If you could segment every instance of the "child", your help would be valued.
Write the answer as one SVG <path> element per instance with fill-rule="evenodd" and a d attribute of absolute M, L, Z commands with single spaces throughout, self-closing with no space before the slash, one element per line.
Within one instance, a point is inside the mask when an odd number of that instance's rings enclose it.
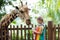
<path fill-rule="evenodd" d="M 45 37 L 45 29 L 43 19 L 42 17 L 38 17 L 37 19 L 38 25 L 34 30 L 33 28 L 33 32 L 35 35 L 35 40 L 45 40 L 44 35 Z"/>

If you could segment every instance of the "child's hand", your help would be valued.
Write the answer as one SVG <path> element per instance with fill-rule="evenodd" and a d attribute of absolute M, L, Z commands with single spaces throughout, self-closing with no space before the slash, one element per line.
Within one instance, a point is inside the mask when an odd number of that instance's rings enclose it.
<path fill-rule="evenodd" d="M 41 34 L 43 29 L 42 26 L 38 26 L 37 28 L 36 26 L 35 33 L 40 34 Z"/>
<path fill-rule="evenodd" d="M 34 27 L 32 31 L 33 33 L 34 34 L 41 34 L 43 29 L 45 28 L 43 26 L 39 26 L 34 29 Z"/>

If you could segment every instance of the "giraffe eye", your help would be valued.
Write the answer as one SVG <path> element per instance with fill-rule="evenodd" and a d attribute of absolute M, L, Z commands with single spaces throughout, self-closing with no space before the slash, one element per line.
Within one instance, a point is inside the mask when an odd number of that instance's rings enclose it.
<path fill-rule="evenodd" d="M 23 13 L 25 12 L 21 10 L 20 12 Z"/>
<path fill-rule="evenodd" d="M 20 9 L 16 6 L 15 8 L 19 10 Z"/>

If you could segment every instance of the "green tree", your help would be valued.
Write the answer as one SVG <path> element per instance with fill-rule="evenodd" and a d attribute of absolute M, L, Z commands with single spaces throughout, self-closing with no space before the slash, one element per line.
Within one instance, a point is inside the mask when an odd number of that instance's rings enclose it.
<path fill-rule="evenodd" d="M 15 0 L 0 0 L 0 21 L 3 15 L 4 16 L 6 13 L 5 9 L 6 11 L 5 7 L 7 4 L 8 6 L 8 4 L 13 6 L 12 1 L 17 1 Z M 16 21 L 11 22 L 14 24 L 16 24 Z M 2 10 L 2 8 L 3 8 L 3 9 Z"/>
<path fill-rule="evenodd" d="M 35 7 L 33 9 L 32 12 L 37 13 L 40 11 L 36 9 L 36 5 L 38 7 L 38 9 L 42 7 L 43 8 L 47 9 L 48 11 L 47 11 L 47 15 L 46 15 L 46 12 L 45 15 L 43 14 L 44 18 L 51 18 L 53 22 L 56 24 L 58 24 L 60 21 L 59 20 L 60 20 L 60 0 L 38 0 L 38 2 L 35 4 Z M 45 5 L 45 6 L 44 6 Z M 37 10 L 37 11 L 36 10 Z M 38 11 L 38 12 L 37 11 Z M 47 20 L 46 20 L 47 21 Z"/>

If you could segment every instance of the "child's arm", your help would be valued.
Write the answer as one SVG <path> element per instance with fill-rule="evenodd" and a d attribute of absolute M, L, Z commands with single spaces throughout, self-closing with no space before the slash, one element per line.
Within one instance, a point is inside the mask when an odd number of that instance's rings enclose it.
<path fill-rule="evenodd" d="M 32 31 L 36 34 L 41 34 L 43 32 L 37 32 L 36 30 Z"/>
<path fill-rule="evenodd" d="M 40 32 L 38 32 L 38 34 L 42 34 L 44 27 L 42 25 L 40 28 Z"/>
<path fill-rule="evenodd" d="M 39 29 L 39 31 L 34 30 L 33 32 L 37 34 L 42 34 L 42 32 L 44 28 L 41 26 L 37 29 Z"/>

